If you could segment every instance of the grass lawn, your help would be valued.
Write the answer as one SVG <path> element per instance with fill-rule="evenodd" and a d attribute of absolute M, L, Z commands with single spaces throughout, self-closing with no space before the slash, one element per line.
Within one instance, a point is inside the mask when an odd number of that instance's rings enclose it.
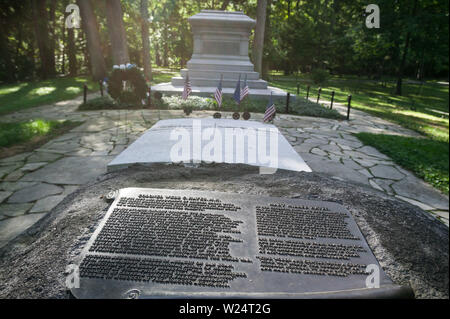
<path fill-rule="evenodd" d="M 66 132 L 80 124 L 79 122 L 65 121 L 53 121 L 39 120 L 19 123 L 0 123 L 0 158 L 4 158 L 23 152 L 32 150 L 44 144 L 51 139 Z"/>
<path fill-rule="evenodd" d="M 39 81 L 0 85 L 0 116 L 6 114 L 21 110 L 46 104 L 55 103 L 59 101 L 75 98 L 83 93 L 83 84 L 87 83 L 89 92 L 94 92 L 99 90 L 98 83 L 92 81 L 90 77 L 86 76 L 79 76 L 71 78 L 58 78 Z M 171 78 L 179 73 L 170 69 L 154 68 L 152 85 L 163 82 L 170 82 Z"/>
<path fill-rule="evenodd" d="M 359 133 L 355 134 L 363 143 L 374 147 L 391 158 L 396 163 L 402 167 L 411 171 L 424 180 L 448 195 L 449 189 L 449 144 L 445 142 L 428 139 L 407 137 L 391 135 L 387 135 L 366 133 Z"/>
<path fill-rule="evenodd" d="M 429 81 L 423 84 L 404 81 L 403 86 L 403 96 L 393 95 L 395 88 L 395 80 L 387 81 L 385 87 L 380 82 L 351 76 L 345 77 L 332 76 L 327 83 L 323 85 L 321 99 L 331 100 L 331 92 L 335 90 L 335 101 L 346 104 L 348 94 L 352 94 L 352 107 L 365 111 L 379 117 L 399 124 L 405 127 L 421 133 L 433 139 L 449 142 L 449 86 L 440 84 L 435 81 Z M 297 83 L 300 83 L 300 95 L 305 97 L 307 84 L 311 86 L 310 97 L 317 97 L 318 86 L 313 84 L 306 76 L 302 75 L 298 77 L 292 76 L 284 76 L 279 73 L 272 72 L 269 83 L 273 86 L 281 88 L 295 94 Z"/>
<path fill-rule="evenodd" d="M 79 77 L 67 78 L 58 78 L 33 82 L 25 82 L 13 84 L 0 85 L 0 115 L 46 104 L 49 104 L 64 100 L 75 98 L 83 93 L 83 84 L 87 83 L 89 91 L 98 90 L 98 84 L 94 82 L 85 76 L 77 76 Z"/>

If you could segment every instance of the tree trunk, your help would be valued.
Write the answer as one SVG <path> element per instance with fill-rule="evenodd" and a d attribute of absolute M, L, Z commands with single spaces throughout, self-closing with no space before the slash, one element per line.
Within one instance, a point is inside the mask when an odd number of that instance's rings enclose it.
<path fill-rule="evenodd" d="M 144 75 L 150 82 L 152 79 L 151 61 L 150 52 L 149 29 L 148 22 L 148 0 L 141 0 L 140 3 L 141 18 L 141 22 L 142 48 L 142 54 L 144 71 Z"/>
<path fill-rule="evenodd" d="M 406 62 L 409 46 L 411 36 L 411 32 L 409 30 L 406 35 L 405 46 L 399 68 L 397 81 L 395 94 L 398 95 L 402 95 L 402 82 L 403 74 Z M 413 10 L 412 16 L 415 16 L 417 7 L 417 0 L 415 0 Z"/>
<path fill-rule="evenodd" d="M 58 40 L 56 36 L 56 23 L 55 19 L 56 1 L 54 0 L 50 0 L 49 13 L 49 19 L 48 23 L 50 27 L 49 28 L 49 39 L 50 53 L 49 57 L 51 65 L 53 65 L 54 71 L 53 73 L 56 74 L 56 52 L 55 48 L 57 42 L 58 44 Z"/>
<path fill-rule="evenodd" d="M 256 21 L 257 19 L 254 38 L 253 49 L 253 58 L 256 72 L 262 73 L 262 61 L 264 45 L 264 35 L 266 16 L 267 0 L 258 0 L 257 5 L 257 14 Z"/>
<path fill-rule="evenodd" d="M 5 74 L 3 75 L 7 82 L 12 82 L 16 80 L 15 64 L 11 53 L 10 50 L 9 40 L 7 36 L 7 33 L 3 31 L 3 27 L 1 22 L 0 25 L 0 43 L 2 43 L 2 45 L 0 45 L 0 63 L 2 62 L 4 63 L 4 67 L 2 71 L 5 70 Z"/>
<path fill-rule="evenodd" d="M 69 64 L 69 75 L 72 76 L 76 76 L 77 72 L 77 65 L 76 54 L 75 39 L 74 32 L 73 28 L 68 28 L 67 31 L 67 53 Z"/>
<path fill-rule="evenodd" d="M 226 10 L 226 9 L 228 6 L 230 2 L 230 0 L 226 0 L 222 3 L 221 10 Z"/>
<path fill-rule="evenodd" d="M 89 0 L 77 0 L 77 3 L 80 8 L 80 13 L 82 20 L 82 24 L 84 31 L 86 35 L 88 52 L 89 52 L 89 62 L 92 75 L 95 80 L 100 80 L 104 78 L 106 74 L 106 68 L 104 59 L 101 48 L 100 39 L 97 22 L 96 16 L 94 14 L 91 1 Z"/>
<path fill-rule="evenodd" d="M 126 36 L 123 24 L 123 15 L 120 0 L 106 0 L 106 14 L 109 37 L 111 42 L 112 50 L 113 63 L 116 65 L 130 63 L 130 61 L 127 44 Z"/>
<path fill-rule="evenodd" d="M 164 50 L 163 61 L 163 67 L 168 67 L 169 65 L 168 58 L 169 54 L 168 43 L 168 36 L 167 27 L 168 26 L 164 27 L 162 32 L 163 36 L 163 46 Z"/>
<path fill-rule="evenodd" d="M 264 38 L 264 42 L 270 44 L 271 32 L 270 17 L 272 0 L 267 0 L 266 21 L 265 25 Z M 268 79 L 270 64 L 269 66 L 269 61 L 263 57 L 262 60 L 262 71 L 261 78 L 266 79 Z"/>
<path fill-rule="evenodd" d="M 40 76 L 45 79 L 55 74 L 55 65 L 54 52 L 51 51 L 51 47 L 49 35 L 48 22 L 48 17 L 46 7 L 46 0 L 32 0 L 32 6 L 34 25 L 36 39 L 38 46 L 41 65 Z"/>
<path fill-rule="evenodd" d="M 156 41 L 155 46 L 155 62 L 158 67 L 162 66 L 161 65 L 161 59 L 159 51 L 160 49 L 159 43 L 160 42 Z"/>

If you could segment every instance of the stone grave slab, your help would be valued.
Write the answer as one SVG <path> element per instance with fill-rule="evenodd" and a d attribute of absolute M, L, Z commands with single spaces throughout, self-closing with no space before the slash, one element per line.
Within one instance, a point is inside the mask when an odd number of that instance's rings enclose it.
<path fill-rule="evenodd" d="M 175 119 L 159 121 L 108 164 L 108 171 L 114 170 L 130 166 L 134 164 L 171 163 L 177 162 L 192 163 L 207 162 L 244 164 L 273 169 L 284 169 L 294 171 L 302 171 L 311 172 L 310 168 L 274 125 L 266 124 L 254 121 L 245 121 L 226 119 L 209 119 Z M 212 158 L 206 155 L 213 153 L 207 151 L 214 141 L 218 141 L 219 147 L 212 148 L 217 155 Z M 186 154 L 182 156 L 183 152 L 179 147 L 184 139 L 187 143 Z M 176 157 L 172 156 L 174 150 L 178 150 Z"/>
<path fill-rule="evenodd" d="M 80 281 L 79 288 L 70 289 L 76 298 L 314 298 L 339 297 L 399 297 L 407 295 L 409 290 L 395 285 L 382 270 L 352 216 L 344 207 L 336 203 L 216 192 L 138 188 L 125 188 L 118 191 L 116 198 L 84 247 L 76 262 L 79 267 Z M 380 280 L 378 288 L 367 288 L 368 265 L 379 268 Z"/>

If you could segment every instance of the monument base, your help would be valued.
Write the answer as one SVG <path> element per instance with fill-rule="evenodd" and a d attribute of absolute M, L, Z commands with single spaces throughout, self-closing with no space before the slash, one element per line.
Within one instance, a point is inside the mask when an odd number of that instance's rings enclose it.
<path fill-rule="evenodd" d="M 250 89 L 250 98 L 257 98 L 266 99 L 270 97 L 271 92 L 274 100 L 286 100 L 287 92 L 278 88 L 268 86 L 267 89 Z M 175 86 L 170 82 L 157 84 L 151 87 L 152 92 L 159 92 L 166 95 L 181 95 L 183 91 L 183 86 Z M 199 87 L 193 86 L 192 89 L 191 95 L 205 97 L 212 97 L 216 91 L 217 87 Z M 222 92 L 224 96 L 232 97 L 234 93 L 235 88 L 223 88 Z M 291 100 L 295 99 L 295 95 L 291 94 L 290 96 Z"/>

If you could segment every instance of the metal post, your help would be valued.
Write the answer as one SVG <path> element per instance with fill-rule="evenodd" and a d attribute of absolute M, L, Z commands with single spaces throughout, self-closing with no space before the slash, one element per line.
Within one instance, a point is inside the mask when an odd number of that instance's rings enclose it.
<path fill-rule="evenodd" d="M 291 93 L 287 92 L 286 101 L 286 114 L 289 114 L 289 106 L 290 98 L 290 94 Z"/>
<path fill-rule="evenodd" d="M 333 104 L 334 100 L 335 91 L 332 91 L 331 96 L 331 100 L 330 109 L 332 109 L 333 108 Z"/>
<path fill-rule="evenodd" d="M 321 94 L 321 90 L 322 90 L 319 86 L 318 92 L 317 103 L 319 103 L 320 96 Z"/>
<path fill-rule="evenodd" d="M 348 95 L 348 103 L 347 116 L 347 120 L 349 120 L 350 115 L 351 103 L 352 95 Z"/>
<path fill-rule="evenodd" d="M 297 83 L 297 97 L 300 93 L 300 85 L 301 84 Z"/>
<path fill-rule="evenodd" d="M 85 83 L 83 86 L 83 103 L 86 104 L 87 100 L 87 86 Z"/>
<path fill-rule="evenodd" d="M 310 87 L 308 84 L 307 88 L 307 92 L 306 99 L 308 100 L 309 99 L 309 95 Z"/>

